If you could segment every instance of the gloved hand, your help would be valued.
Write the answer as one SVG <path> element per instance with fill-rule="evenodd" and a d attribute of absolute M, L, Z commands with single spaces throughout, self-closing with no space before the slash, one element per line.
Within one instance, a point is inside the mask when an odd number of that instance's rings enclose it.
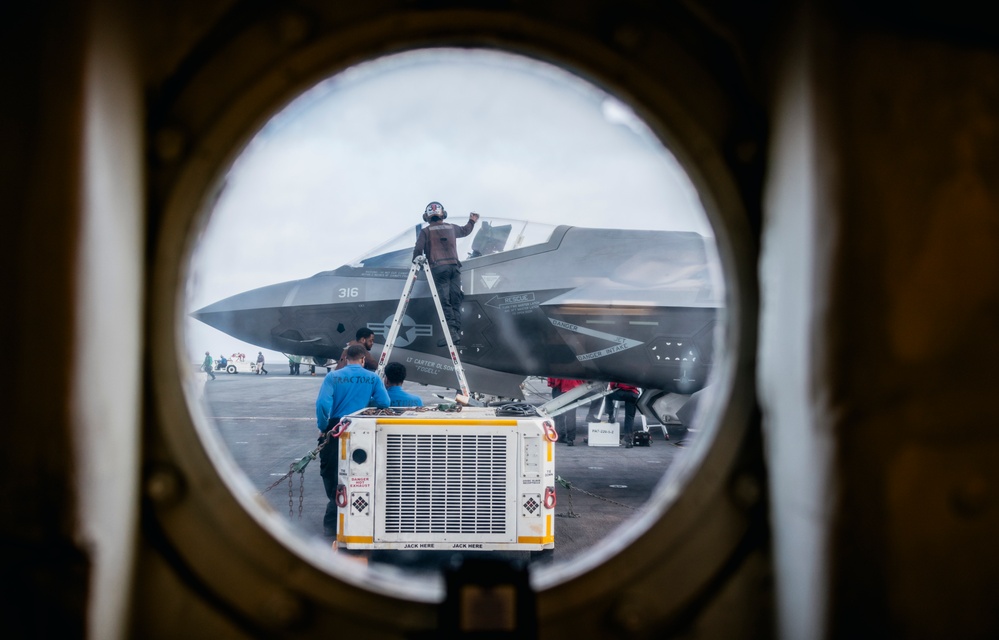
<path fill-rule="evenodd" d="M 470 213 L 470 218 L 473 222 L 477 222 L 479 219 L 479 214 L 474 212 Z"/>
<path fill-rule="evenodd" d="M 418 255 L 413 259 L 413 263 L 418 265 L 422 265 L 426 262 L 426 258 L 425 255 L 421 254 L 419 255 Z"/>

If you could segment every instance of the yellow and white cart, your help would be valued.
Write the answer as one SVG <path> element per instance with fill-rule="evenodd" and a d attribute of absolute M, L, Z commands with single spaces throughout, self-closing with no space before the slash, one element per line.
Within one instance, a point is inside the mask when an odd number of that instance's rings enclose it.
<path fill-rule="evenodd" d="M 464 407 L 459 411 L 409 409 L 392 416 L 385 411 L 366 410 L 347 417 L 341 435 L 326 446 L 337 446 L 339 459 L 337 501 L 339 508 L 338 544 L 347 549 L 472 550 L 540 551 L 554 548 L 555 475 L 554 470 L 554 427 L 550 419 L 541 416 L 499 415 L 492 407 Z"/>

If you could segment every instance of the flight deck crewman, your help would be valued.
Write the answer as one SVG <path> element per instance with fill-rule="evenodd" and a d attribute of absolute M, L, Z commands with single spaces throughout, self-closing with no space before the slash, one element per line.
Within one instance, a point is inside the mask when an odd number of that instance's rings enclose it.
<path fill-rule="evenodd" d="M 633 425 L 637 407 L 637 402 L 641 393 L 639 388 L 622 383 L 612 382 L 608 387 L 614 391 L 601 399 L 591 402 L 587 418 L 587 422 L 596 422 L 599 417 L 597 413 L 602 403 L 606 403 L 609 422 L 614 422 L 614 401 L 620 401 L 624 402 L 625 418 L 621 433 L 621 445 L 627 448 L 633 448 Z"/>
<path fill-rule="evenodd" d="M 564 442 L 569 446 L 574 446 L 574 442 L 577 432 L 576 410 L 574 409 L 563 413 L 555 417 L 554 421 L 559 442 Z M 563 394 L 578 386 L 584 384 L 583 380 L 557 378 L 547 377 L 547 384 L 551 389 L 551 396 L 553 400 Z"/>
<path fill-rule="evenodd" d="M 422 407 L 423 403 L 420 397 L 409 393 L 403 390 L 402 385 L 406 378 L 406 367 L 402 364 L 398 362 L 391 362 L 386 365 L 384 371 L 387 391 L 390 398 L 392 407 Z"/>
<path fill-rule="evenodd" d="M 212 370 L 213 361 L 209 351 L 205 351 L 205 358 L 202 365 L 202 370 L 206 372 L 206 381 L 209 379 L 208 376 L 213 380 L 216 378 Z"/>
<path fill-rule="evenodd" d="M 357 344 L 362 345 L 366 350 L 366 355 L 364 365 L 365 368 L 371 371 L 377 371 L 377 362 L 370 352 L 374 343 L 374 331 L 367 327 L 360 327 L 355 334 L 355 340 L 350 341 L 343 350 L 335 368 L 340 370 L 347 365 L 346 353 L 349 346 Z"/>
<path fill-rule="evenodd" d="M 316 400 L 317 425 L 321 432 L 319 443 L 327 442 L 320 451 L 320 473 L 329 502 L 323 519 L 324 533 L 328 538 L 336 535 L 337 519 L 337 509 L 335 501 L 337 478 L 338 449 L 336 440 L 327 438 L 327 432 L 335 426 L 342 417 L 371 405 L 380 408 L 387 408 L 390 404 L 390 399 L 381 378 L 375 373 L 365 369 L 363 365 L 367 351 L 363 345 L 356 344 L 349 346 L 346 353 L 347 367 L 326 373 Z"/>
<path fill-rule="evenodd" d="M 462 226 L 444 222 L 448 214 L 439 202 L 434 201 L 426 206 L 422 219 L 430 224 L 421 230 L 416 242 L 413 255 L 414 262 L 423 254 L 429 263 L 436 288 L 440 296 L 442 309 L 451 334 L 452 342 L 456 345 L 460 345 L 462 291 L 461 286 L 461 264 L 457 255 L 456 238 L 468 236 L 472 231 L 479 217 L 478 213 L 470 213 L 468 222 Z M 441 339 L 437 346 L 446 346 L 446 341 Z"/>

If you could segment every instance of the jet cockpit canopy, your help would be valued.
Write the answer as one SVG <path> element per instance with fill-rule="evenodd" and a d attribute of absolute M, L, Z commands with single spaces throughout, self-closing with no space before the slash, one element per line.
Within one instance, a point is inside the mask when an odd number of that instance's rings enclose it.
<path fill-rule="evenodd" d="M 470 235 L 457 239 L 457 248 L 460 259 L 465 260 L 512 250 L 547 242 L 556 228 L 556 225 L 510 219 L 482 217 Z M 389 268 L 408 269 L 412 261 L 412 252 L 418 235 L 424 224 L 418 224 L 367 252 L 363 255 L 347 263 L 349 268 Z"/>

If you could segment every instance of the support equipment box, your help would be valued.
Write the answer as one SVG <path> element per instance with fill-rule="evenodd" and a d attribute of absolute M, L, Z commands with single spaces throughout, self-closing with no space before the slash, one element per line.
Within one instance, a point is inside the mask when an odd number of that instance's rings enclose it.
<path fill-rule="evenodd" d="M 619 446 L 620 442 L 619 427 L 619 423 L 595 422 L 588 423 L 588 438 L 587 442 L 588 446 Z"/>
<path fill-rule="evenodd" d="M 349 416 L 350 426 L 327 446 L 338 446 L 338 543 L 347 549 L 492 550 L 537 551 L 554 548 L 555 473 L 553 440 L 556 434 L 550 419 L 534 416 L 498 416 L 495 408 L 464 407 L 460 412 L 408 409 L 396 415 L 385 415 L 386 411 L 368 410 Z"/>

